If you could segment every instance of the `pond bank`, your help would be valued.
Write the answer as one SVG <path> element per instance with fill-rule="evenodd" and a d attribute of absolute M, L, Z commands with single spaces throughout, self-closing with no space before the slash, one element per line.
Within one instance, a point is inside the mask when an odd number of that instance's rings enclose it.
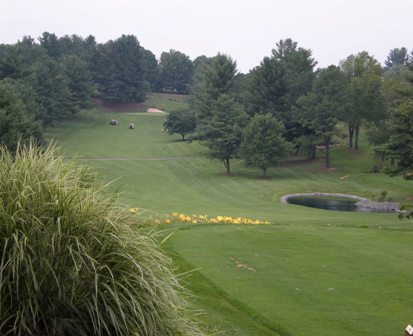
<path fill-rule="evenodd" d="M 335 197 L 340 198 L 353 199 L 357 201 L 356 205 L 362 206 L 371 209 L 379 211 L 390 212 L 399 212 L 400 204 L 396 202 L 376 202 L 356 195 L 336 193 L 329 193 L 313 192 L 311 193 L 303 193 L 291 194 L 283 195 L 280 199 L 281 203 L 287 204 L 289 198 L 298 197 Z"/>

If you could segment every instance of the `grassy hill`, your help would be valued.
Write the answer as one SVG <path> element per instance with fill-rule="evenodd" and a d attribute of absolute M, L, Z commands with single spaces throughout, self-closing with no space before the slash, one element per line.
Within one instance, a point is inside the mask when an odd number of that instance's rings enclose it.
<path fill-rule="evenodd" d="M 238 216 L 271 221 L 270 225 L 211 225 L 186 224 L 174 226 L 175 234 L 164 244 L 166 251 L 175 259 L 179 272 L 197 269 L 184 279 L 195 294 L 194 307 L 205 312 L 199 316 L 210 332 L 221 331 L 223 335 L 400 335 L 405 326 L 412 321 L 413 310 L 410 299 L 413 295 L 413 266 L 411 241 L 413 237 L 413 221 L 401 221 L 393 214 L 335 212 L 282 204 L 278 201 L 283 194 L 301 192 L 326 192 L 349 193 L 377 200 L 383 190 L 396 201 L 407 203 L 407 198 L 413 194 L 412 183 L 380 174 L 365 173 L 373 166 L 373 161 L 365 145 L 360 151 L 349 150 L 343 146 L 333 148 L 332 163 L 336 171 L 324 172 L 322 160 L 287 162 L 267 172 L 272 178 L 262 179 L 258 170 L 247 168 L 236 159 L 232 164 L 233 176 L 226 176 L 223 164 L 207 158 L 203 147 L 196 142 L 180 142 L 180 136 L 169 136 L 161 130 L 165 115 L 152 113 L 113 113 L 85 112 L 75 121 L 67 123 L 49 133 L 61 147 L 63 155 L 74 156 L 94 167 L 105 181 L 115 180 L 111 188 L 121 192 L 121 202 L 142 209 L 146 216 L 174 212 L 196 214 Z M 119 126 L 109 126 L 111 118 L 119 119 Z M 137 129 L 129 130 L 127 126 L 132 121 Z"/>

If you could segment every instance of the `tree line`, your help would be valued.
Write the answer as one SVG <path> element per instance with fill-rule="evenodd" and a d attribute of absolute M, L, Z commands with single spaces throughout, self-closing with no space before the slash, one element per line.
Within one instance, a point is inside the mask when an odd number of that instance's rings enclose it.
<path fill-rule="evenodd" d="M 175 50 L 162 53 L 159 62 L 153 53 L 141 46 L 137 38 L 132 35 L 125 35 L 105 43 L 97 43 L 95 37 L 91 35 L 85 38 L 75 35 L 59 37 L 52 33 L 44 32 L 37 40 L 29 36 L 25 36 L 15 44 L 0 44 L 0 142 L 15 151 L 19 139 L 23 141 L 32 137 L 43 143 L 43 129 L 71 117 L 80 110 L 93 106 L 93 98 L 114 102 L 143 102 L 149 92 L 163 92 L 188 93 L 194 70 L 194 64 L 187 55 Z"/>
<path fill-rule="evenodd" d="M 312 51 L 298 46 L 297 42 L 287 39 L 278 42 L 272 52 L 247 74 L 238 73 L 235 61 L 230 56 L 219 54 L 214 57 L 199 56 L 192 61 L 187 55 L 175 50 L 163 52 L 158 61 L 152 52 L 142 47 L 134 35 L 125 35 L 105 43 L 97 43 L 92 34 L 85 38 L 75 35 L 59 37 L 52 33 L 45 32 L 37 40 L 27 35 L 13 45 L 0 45 L 0 142 L 14 151 L 19 141 L 33 137 L 43 143 L 43 129 L 71 117 L 81 109 L 92 106 L 94 98 L 115 102 L 143 102 L 148 92 L 170 92 L 190 94 L 190 111 L 171 112 L 165 125 L 169 133 L 190 134 L 207 145 L 212 157 L 222 160 L 230 174 L 230 159 L 237 156 L 243 156 L 247 164 L 259 166 L 265 175 L 267 168 L 292 151 L 307 154 L 309 158 L 315 158 L 317 146 L 322 146 L 326 154 L 326 168 L 330 167 L 330 148 L 339 123 L 346 123 L 348 130 L 349 147 L 358 149 L 360 128 L 363 124 L 368 130 L 368 137 L 380 162 L 377 169 L 387 158 L 393 162 L 391 173 L 411 176 L 407 167 L 412 167 L 412 73 L 413 53 L 404 48 L 391 49 L 383 68 L 376 59 L 365 51 L 349 56 L 337 66 L 316 69 L 317 63 L 312 56 Z"/>
<path fill-rule="evenodd" d="M 406 178 L 412 178 L 413 156 L 413 51 L 409 54 L 406 48 L 398 48 L 391 50 L 383 68 L 375 58 L 364 51 L 348 57 L 337 66 L 333 65 L 326 68 L 315 69 L 316 63 L 310 49 L 303 48 L 290 39 L 278 41 L 271 55 L 263 58 L 260 64 L 245 75 L 237 72 L 236 63 L 230 56 L 220 54 L 211 58 L 205 58 L 194 77 L 190 95 L 190 110 L 170 113 L 164 125 L 170 134 L 179 133 L 184 138 L 188 133 L 208 146 L 210 157 L 223 161 L 227 171 L 230 175 L 230 159 L 241 156 L 247 165 L 259 167 L 265 176 L 267 169 L 293 152 L 306 154 L 310 158 L 315 158 L 317 146 L 325 151 L 325 168 L 331 168 L 330 149 L 338 130 L 338 125 L 345 124 L 348 131 L 348 146 L 358 150 L 360 129 L 363 124 L 367 130 L 368 139 L 379 159 L 379 167 L 388 159 L 392 164 L 388 171 L 392 174 L 401 174 Z"/>

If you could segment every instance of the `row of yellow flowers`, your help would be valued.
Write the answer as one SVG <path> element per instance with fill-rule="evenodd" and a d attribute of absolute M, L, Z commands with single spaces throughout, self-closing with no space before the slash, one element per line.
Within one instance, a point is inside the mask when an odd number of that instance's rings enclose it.
<path fill-rule="evenodd" d="M 270 224 L 270 222 L 262 220 L 245 218 L 245 217 L 218 216 L 214 217 L 210 217 L 207 215 L 194 214 L 190 215 L 185 214 L 176 212 L 171 213 L 173 214 L 167 214 L 149 218 L 148 221 L 153 222 L 157 224 L 168 224 L 189 223 L 193 224 L 210 223 L 217 224 L 221 223 L 232 224 Z M 129 211 L 134 214 L 138 214 L 140 209 L 134 208 L 130 208 Z"/>

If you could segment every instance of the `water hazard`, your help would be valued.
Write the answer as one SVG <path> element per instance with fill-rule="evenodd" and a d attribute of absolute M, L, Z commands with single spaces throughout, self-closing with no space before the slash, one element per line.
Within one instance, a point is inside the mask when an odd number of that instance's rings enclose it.
<path fill-rule="evenodd" d="M 328 210 L 345 211 L 370 212 L 374 212 L 378 211 L 371 208 L 365 207 L 357 204 L 357 200 L 344 198 L 336 199 L 327 197 L 303 196 L 289 197 L 287 201 L 290 204 L 300 205 L 310 207 Z"/>

